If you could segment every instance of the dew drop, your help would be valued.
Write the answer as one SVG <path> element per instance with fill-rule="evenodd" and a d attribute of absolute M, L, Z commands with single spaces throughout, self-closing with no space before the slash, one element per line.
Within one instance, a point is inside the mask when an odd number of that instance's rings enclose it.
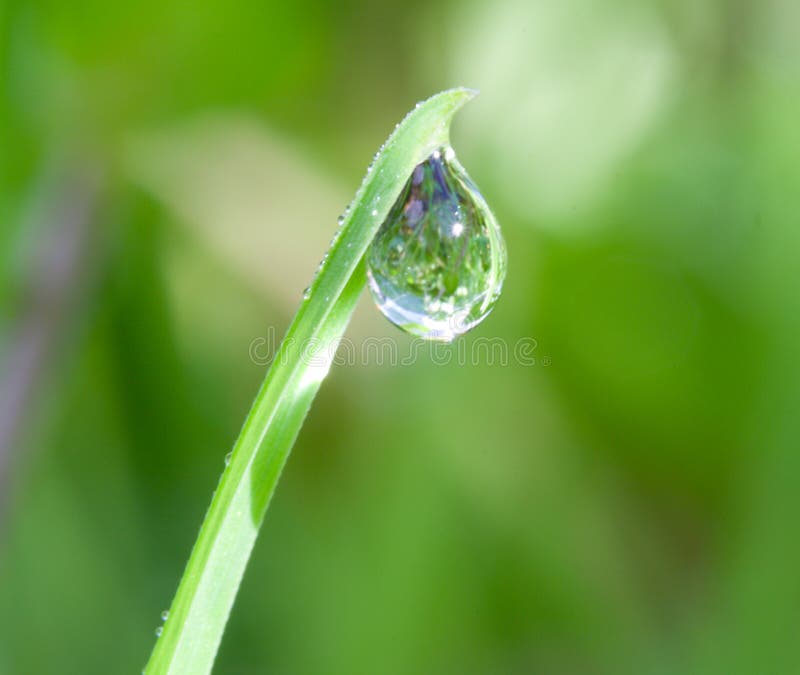
<path fill-rule="evenodd" d="M 225 456 L 224 461 L 226 468 L 230 464 L 232 457 L 233 452 L 230 452 Z"/>
<path fill-rule="evenodd" d="M 163 631 L 163 627 L 162 626 L 158 626 L 155 630 L 155 633 L 156 637 L 160 637 L 161 636 Z"/>
<path fill-rule="evenodd" d="M 371 214 L 373 217 L 378 215 L 378 213 L 377 209 L 373 209 L 371 213 Z"/>
<path fill-rule="evenodd" d="M 340 225 L 342 225 L 344 223 L 345 217 L 344 215 L 340 215 L 337 219 L 337 223 Z"/>
<path fill-rule="evenodd" d="M 169 616 L 169 610 L 164 610 L 161 615 L 161 619 L 164 623 L 165 622 L 168 620 Z"/>
<path fill-rule="evenodd" d="M 479 324 L 489 313 L 499 297 L 506 272 L 506 249 L 497 221 L 475 185 L 458 162 L 452 149 L 448 147 L 439 149 L 415 168 L 372 243 L 367 255 L 369 287 L 376 304 L 388 319 L 403 330 L 420 337 L 448 342 Z"/>

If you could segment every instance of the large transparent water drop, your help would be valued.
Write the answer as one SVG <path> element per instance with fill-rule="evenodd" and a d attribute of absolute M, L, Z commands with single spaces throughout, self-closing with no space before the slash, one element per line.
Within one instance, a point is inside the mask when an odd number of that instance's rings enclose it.
<path fill-rule="evenodd" d="M 370 290 L 378 307 L 391 322 L 409 333 L 427 339 L 450 341 L 474 327 L 488 315 L 500 295 L 506 270 L 506 249 L 498 224 L 478 189 L 457 161 L 451 148 L 444 148 L 436 152 L 416 167 L 371 245 L 367 255 L 367 269 Z"/>

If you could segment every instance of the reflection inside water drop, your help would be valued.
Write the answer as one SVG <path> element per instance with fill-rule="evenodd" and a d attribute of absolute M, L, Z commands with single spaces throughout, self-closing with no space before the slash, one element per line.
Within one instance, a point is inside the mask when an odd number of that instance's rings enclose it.
<path fill-rule="evenodd" d="M 369 287 L 378 307 L 389 320 L 407 332 L 428 339 L 448 341 L 476 326 L 488 315 L 500 294 L 506 270 L 506 250 L 498 224 L 479 191 L 456 159 L 452 148 L 442 148 L 416 167 L 371 245 L 367 257 Z"/>

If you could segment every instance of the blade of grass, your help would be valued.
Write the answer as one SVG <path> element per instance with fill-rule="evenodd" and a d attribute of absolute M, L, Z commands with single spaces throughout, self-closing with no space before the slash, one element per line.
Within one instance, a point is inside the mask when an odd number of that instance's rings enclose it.
<path fill-rule="evenodd" d="M 396 128 L 374 160 L 275 357 L 244 424 L 204 520 L 164 626 L 146 668 L 147 675 L 198 675 L 210 672 L 232 606 L 261 523 L 283 467 L 315 395 L 330 366 L 337 343 L 342 336 L 365 283 L 364 253 L 414 168 L 438 148 L 449 144 L 449 128 L 452 115 L 476 93 L 462 88 L 442 92 L 417 105 Z"/>

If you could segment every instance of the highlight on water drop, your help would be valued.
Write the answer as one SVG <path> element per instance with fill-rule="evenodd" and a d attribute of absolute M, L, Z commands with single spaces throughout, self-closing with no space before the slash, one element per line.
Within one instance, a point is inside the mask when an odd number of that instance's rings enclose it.
<path fill-rule="evenodd" d="M 367 255 L 367 268 L 370 291 L 381 312 L 394 324 L 415 336 L 448 342 L 479 324 L 491 311 L 501 292 L 507 265 L 506 249 L 498 223 L 478 189 L 458 162 L 452 149 L 448 147 L 439 149 L 415 168 L 372 243 Z"/>

